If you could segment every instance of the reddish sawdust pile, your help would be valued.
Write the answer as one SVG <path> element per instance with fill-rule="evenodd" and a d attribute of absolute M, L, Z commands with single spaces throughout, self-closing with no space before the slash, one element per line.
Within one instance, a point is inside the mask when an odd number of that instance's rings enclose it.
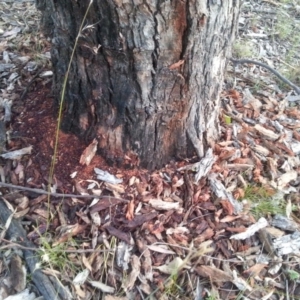
<path fill-rule="evenodd" d="M 49 171 L 54 150 L 57 121 L 57 113 L 54 112 L 50 87 L 37 86 L 35 91 L 28 94 L 23 103 L 16 102 L 14 109 L 15 118 L 12 123 L 13 131 L 9 150 L 19 149 L 31 145 L 34 147 L 32 153 L 26 167 L 26 175 L 25 182 L 27 181 L 26 185 L 30 185 L 34 187 L 38 187 L 43 183 L 47 183 L 49 175 Z M 94 167 L 103 168 L 107 167 L 104 160 L 97 154 L 89 166 L 83 166 L 79 164 L 79 160 L 82 153 L 88 144 L 74 135 L 65 133 L 60 130 L 59 139 L 59 147 L 57 155 L 54 177 L 60 190 L 64 192 L 71 192 L 74 182 L 69 175 L 77 170 L 76 181 L 94 178 Z"/>
<path fill-rule="evenodd" d="M 23 147 L 33 146 L 32 154 L 28 158 L 27 165 L 25 165 L 25 177 L 23 182 L 26 186 L 39 187 L 43 184 L 47 184 L 48 182 L 51 160 L 54 153 L 54 148 L 57 124 L 57 117 L 58 113 L 53 107 L 53 99 L 50 85 L 44 86 L 42 82 L 38 82 L 33 91 L 29 92 L 24 101 L 15 101 L 13 109 L 14 119 L 12 123 L 12 138 L 9 144 L 9 151 L 20 149 Z M 59 136 L 59 143 L 54 175 L 54 179 L 60 192 L 67 193 L 72 193 L 76 184 L 82 180 L 92 179 L 96 179 L 94 168 L 99 168 L 121 177 L 126 182 L 133 176 L 150 176 L 150 172 L 136 168 L 125 169 L 109 166 L 104 159 L 100 155 L 96 155 L 92 160 L 89 166 L 83 166 L 79 163 L 81 155 L 91 141 L 87 141 L 80 139 L 74 134 L 68 134 L 60 131 Z M 74 179 L 69 176 L 76 171 L 78 173 Z M 27 159 L 23 157 L 22 162 Z M 15 182 L 17 185 L 21 182 Z M 85 186 L 86 184 L 80 184 Z"/>

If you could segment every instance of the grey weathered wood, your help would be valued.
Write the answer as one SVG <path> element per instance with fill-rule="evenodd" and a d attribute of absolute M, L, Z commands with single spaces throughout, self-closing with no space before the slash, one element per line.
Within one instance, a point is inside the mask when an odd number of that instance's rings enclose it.
<path fill-rule="evenodd" d="M 159 167 L 173 158 L 184 158 L 197 153 L 201 158 L 208 146 L 212 146 L 219 134 L 218 120 L 220 103 L 219 98 L 227 59 L 230 55 L 232 42 L 236 29 L 240 0 L 219 1 L 179 0 L 175 1 L 149 0 L 94 0 L 85 25 L 89 26 L 81 34 L 69 77 L 65 101 L 62 128 L 89 138 L 96 137 L 99 141 L 99 148 L 105 156 L 113 161 L 133 153 L 138 156 L 142 166 L 150 168 Z M 54 72 L 54 90 L 58 104 L 63 81 L 76 36 L 89 2 L 85 0 L 72 1 L 68 0 L 37 0 L 37 5 L 43 14 L 43 25 L 52 36 L 53 48 L 51 53 Z"/>

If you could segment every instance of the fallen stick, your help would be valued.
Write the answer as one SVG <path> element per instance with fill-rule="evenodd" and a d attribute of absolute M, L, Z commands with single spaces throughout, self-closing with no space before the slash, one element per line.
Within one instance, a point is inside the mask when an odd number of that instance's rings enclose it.
<path fill-rule="evenodd" d="M 293 88 L 295 92 L 299 95 L 300 95 L 300 87 L 299 87 L 290 81 L 282 75 L 277 71 L 268 65 L 260 62 L 258 61 L 247 59 L 235 59 L 231 58 L 230 60 L 236 65 L 237 64 L 254 64 L 262 67 L 268 70 L 275 75 L 281 80 L 288 85 Z"/>
<path fill-rule="evenodd" d="M 112 198 L 117 199 L 117 198 L 112 196 L 92 195 L 80 195 L 72 194 L 54 193 L 50 193 L 44 190 L 40 189 L 24 187 L 25 186 L 20 186 L 7 183 L 0 182 L 0 186 L 17 189 L 17 190 L 21 190 L 33 192 L 39 194 L 41 194 L 51 196 L 58 198 L 58 197 L 71 198 L 96 198 L 103 199 L 108 198 L 106 199 Z M 118 199 L 123 201 L 124 202 L 129 202 L 129 201 L 124 199 L 118 198 Z"/>

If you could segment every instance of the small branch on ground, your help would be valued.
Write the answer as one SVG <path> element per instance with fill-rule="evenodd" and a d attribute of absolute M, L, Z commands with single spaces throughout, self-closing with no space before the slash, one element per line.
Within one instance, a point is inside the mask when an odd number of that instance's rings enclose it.
<path fill-rule="evenodd" d="M 0 186 L 10 188 L 32 192 L 39 194 L 41 194 L 55 197 L 72 198 L 91 198 L 108 199 L 112 198 L 117 199 L 124 202 L 129 202 L 129 200 L 118 198 L 111 196 L 88 195 L 65 194 L 61 193 L 50 193 L 44 190 L 40 189 L 30 188 L 22 186 L 15 185 L 7 183 L 0 182 Z"/>

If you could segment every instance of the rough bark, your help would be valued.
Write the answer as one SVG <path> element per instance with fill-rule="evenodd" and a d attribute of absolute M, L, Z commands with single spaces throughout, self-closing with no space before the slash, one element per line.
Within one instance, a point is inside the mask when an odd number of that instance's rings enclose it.
<path fill-rule="evenodd" d="M 107 157 L 118 158 L 135 153 L 139 158 L 142 166 L 149 168 L 159 167 L 174 158 L 185 158 L 197 153 L 201 158 L 205 151 L 219 136 L 218 116 L 220 104 L 219 97 L 222 85 L 226 61 L 230 55 L 232 42 L 236 29 L 239 7 L 239 0 L 213 0 L 207 1 L 191 0 L 94 0 L 79 40 L 68 81 L 65 102 L 62 128 L 89 138 L 97 137 L 99 141 L 99 148 Z M 54 71 L 54 89 L 58 105 L 63 80 L 78 31 L 88 5 L 88 0 L 37 0 L 45 20 L 49 20 L 49 13 L 53 22 L 52 35 L 53 46 L 52 59 Z"/>

